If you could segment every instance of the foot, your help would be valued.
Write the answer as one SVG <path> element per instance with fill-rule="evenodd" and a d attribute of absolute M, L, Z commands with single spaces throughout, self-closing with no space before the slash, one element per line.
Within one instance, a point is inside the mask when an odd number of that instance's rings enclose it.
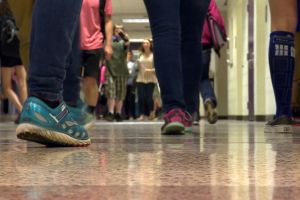
<path fill-rule="evenodd" d="M 164 116 L 165 124 L 161 127 L 162 134 L 183 134 L 185 130 L 185 111 L 179 108 L 174 108 L 176 109 L 173 109 L 164 114 Z"/>
<path fill-rule="evenodd" d="M 192 129 L 194 120 L 192 116 L 193 115 L 191 115 L 186 111 L 185 110 L 185 115 L 183 123 L 185 127 L 185 128 L 184 132 L 187 133 L 192 133 Z"/>
<path fill-rule="evenodd" d="M 123 120 L 123 118 L 120 113 L 116 113 L 114 116 L 114 119 L 118 122 L 122 122 Z"/>
<path fill-rule="evenodd" d="M 194 112 L 192 116 L 193 117 L 192 121 L 193 119 L 193 125 L 195 126 L 199 126 L 200 117 L 198 113 L 196 112 Z"/>
<path fill-rule="evenodd" d="M 151 111 L 148 119 L 152 121 L 153 120 L 157 117 L 156 116 L 155 111 Z"/>
<path fill-rule="evenodd" d="M 79 103 L 77 107 L 74 107 L 68 106 L 68 110 L 70 111 L 71 116 L 78 124 L 82 126 L 87 130 L 89 130 L 93 128 L 95 124 L 96 119 L 94 115 L 91 114 L 86 111 L 86 107 L 83 103 Z"/>
<path fill-rule="evenodd" d="M 114 114 L 110 112 L 108 112 L 104 117 L 105 120 L 111 122 L 113 122 L 115 118 L 114 119 Z"/>
<path fill-rule="evenodd" d="M 14 121 L 15 124 L 19 124 L 20 122 L 20 115 L 22 114 L 19 113 Z"/>
<path fill-rule="evenodd" d="M 146 118 L 142 115 L 135 120 L 140 121 L 144 121 L 145 119 Z"/>
<path fill-rule="evenodd" d="M 215 124 L 217 122 L 218 118 L 217 112 L 216 112 L 214 103 L 210 100 L 208 100 L 207 102 L 206 100 L 204 107 L 205 107 L 206 115 L 207 119 L 210 124 Z"/>
<path fill-rule="evenodd" d="M 17 127 L 16 132 L 19 139 L 30 141 L 42 144 L 49 146 L 70 147 L 77 146 L 87 146 L 92 143 L 89 137 L 87 131 L 72 118 L 66 104 L 63 102 L 58 106 L 56 108 L 52 108 L 39 99 L 34 97 L 29 97 L 26 101 L 23 107 L 20 119 L 20 123 Z"/>
<path fill-rule="evenodd" d="M 272 120 L 268 122 L 267 123 L 265 126 L 264 132 L 269 133 L 269 132 L 274 133 L 293 133 L 293 129 L 292 128 L 295 123 L 292 119 L 291 117 L 288 117 L 284 115 L 277 117 Z"/>

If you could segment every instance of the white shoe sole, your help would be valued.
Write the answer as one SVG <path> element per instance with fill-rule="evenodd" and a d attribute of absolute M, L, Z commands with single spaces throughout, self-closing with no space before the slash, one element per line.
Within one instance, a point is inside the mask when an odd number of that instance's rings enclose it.
<path fill-rule="evenodd" d="M 284 133 L 289 134 L 293 133 L 293 126 L 291 125 L 276 125 L 274 126 L 266 125 L 264 131 L 266 133 Z"/>
<path fill-rule="evenodd" d="M 16 133 L 18 138 L 21 139 L 38 143 L 43 144 L 49 146 L 57 146 L 74 147 L 87 146 L 91 144 L 91 140 L 89 139 L 83 140 L 79 140 L 71 137 L 63 133 L 58 132 L 46 129 L 32 124 L 27 123 L 23 123 L 17 126 Z"/>

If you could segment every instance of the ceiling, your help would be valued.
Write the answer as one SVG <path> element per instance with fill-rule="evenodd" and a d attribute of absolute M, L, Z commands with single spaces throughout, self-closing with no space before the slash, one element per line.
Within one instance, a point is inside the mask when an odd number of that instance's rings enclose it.
<path fill-rule="evenodd" d="M 131 24 L 127 23 L 126 24 L 122 23 L 122 19 L 143 18 L 147 18 L 147 13 L 144 5 L 143 0 L 112 0 L 113 6 L 113 22 L 117 24 L 123 24 L 125 29 L 128 33 L 131 39 L 142 39 L 147 37 L 151 37 L 150 28 L 148 23 Z M 224 9 L 223 3 L 221 3 L 225 0 L 217 0 L 218 5 L 221 6 L 221 9 Z"/>
<path fill-rule="evenodd" d="M 124 24 L 122 23 L 122 19 L 143 18 L 147 18 L 147 13 L 144 5 L 143 0 L 112 0 L 113 6 L 113 22 L 117 24 L 123 24 L 125 29 L 128 33 L 131 39 L 133 38 L 136 39 L 140 39 L 144 38 L 149 37 L 151 36 L 150 32 L 150 28 L 148 23 L 136 24 L 130 24 L 128 23 Z"/>

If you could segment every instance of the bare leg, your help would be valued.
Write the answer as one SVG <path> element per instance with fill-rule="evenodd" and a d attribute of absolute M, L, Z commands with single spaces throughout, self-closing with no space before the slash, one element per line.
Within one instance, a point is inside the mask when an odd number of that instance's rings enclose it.
<path fill-rule="evenodd" d="M 98 97 L 98 90 L 97 83 L 95 79 L 96 78 L 90 77 L 86 77 L 85 76 L 83 85 L 84 90 L 85 100 L 87 104 L 87 105 L 91 106 L 95 106 L 97 105 Z"/>
<path fill-rule="evenodd" d="M 123 102 L 122 100 L 118 100 L 117 98 L 116 103 L 116 113 L 121 113 L 122 112 Z"/>
<path fill-rule="evenodd" d="M 8 67 L 1 67 L 1 75 L 3 87 L 4 95 L 8 97 L 8 98 L 13 104 L 17 109 L 20 113 L 22 110 L 22 105 L 16 93 L 13 91 L 12 86 L 12 75 L 14 68 Z"/>
<path fill-rule="evenodd" d="M 26 100 L 28 95 L 27 84 L 27 80 L 26 76 L 27 77 L 25 68 L 22 64 L 21 66 L 16 66 L 16 73 L 18 80 L 17 84 L 19 89 L 19 95 L 21 103 L 24 104 L 25 100 Z"/>
<path fill-rule="evenodd" d="M 108 111 L 113 114 L 114 112 L 115 103 L 115 99 L 108 99 L 107 101 L 108 107 Z"/>

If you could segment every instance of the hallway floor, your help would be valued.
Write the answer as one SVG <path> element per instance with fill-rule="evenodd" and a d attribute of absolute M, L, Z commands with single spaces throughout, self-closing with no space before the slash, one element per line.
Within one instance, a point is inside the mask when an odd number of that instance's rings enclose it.
<path fill-rule="evenodd" d="M 258 200 L 279 199 L 300 199 L 300 134 L 279 134 L 263 133 L 264 123 L 236 121 L 219 121 L 217 125 L 208 125 L 205 121 L 201 121 L 200 127 L 194 127 L 194 133 L 180 136 L 161 136 L 160 131 L 161 122 L 129 123 L 131 122 L 115 123 L 98 122 L 91 134 L 93 144 L 86 148 L 47 148 L 38 144 L 25 142 L 17 139 L 14 131 L 16 127 L 12 122 L 0 122 L 0 200 L 52 200 L 56 199 L 73 200 L 105 199 L 110 200 L 147 200 L 160 199 L 164 200 L 213 199 L 223 199 L 243 200 L 254 199 Z"/>

